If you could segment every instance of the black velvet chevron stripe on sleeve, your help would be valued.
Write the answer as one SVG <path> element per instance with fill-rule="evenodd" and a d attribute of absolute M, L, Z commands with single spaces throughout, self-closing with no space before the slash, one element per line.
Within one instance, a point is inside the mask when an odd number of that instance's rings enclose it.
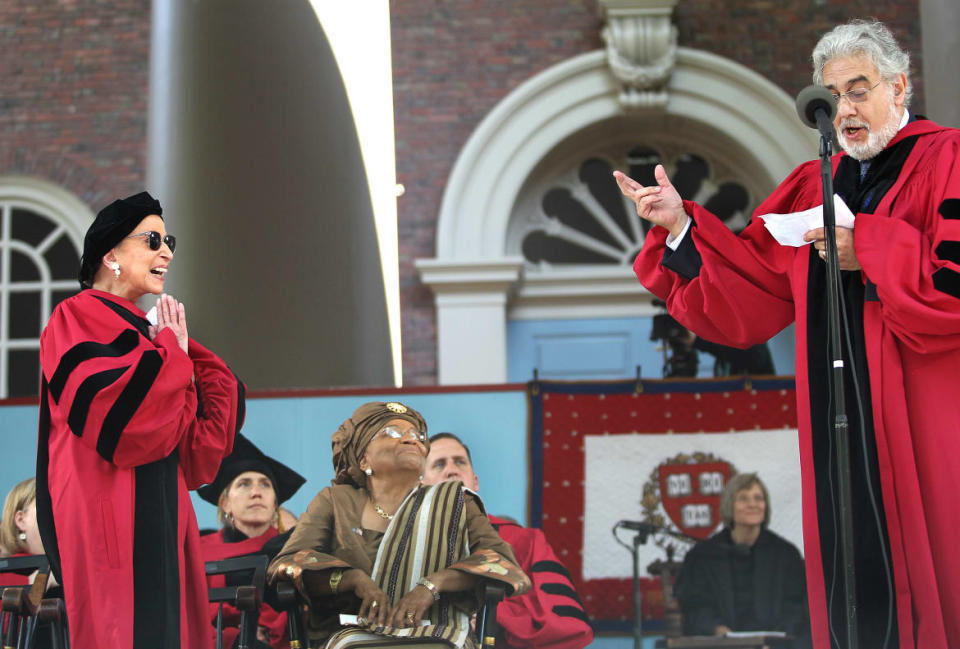
<path fill-rule="evenodd" d="M 589 618 L 585 612 L 580 608 L 573 606 L 554 606 L 552 609 L 553 613 L 561 617 L 575 618 L 580 620 L 589 625 L 591 623 Z"/>
<path fill-rule="evenodd" d="M 565 567 L 560 562 L 549 560 L 542 560 L 534 563 L 531 567 L 531 573 L 545 572 L 554 573 L 564 576 L 567 580 L 571 580 L 571 576 Z"/>
<path fill-rule="evenodd" d="M 66 352 L 63 356 L 49 383 L 49 391 L 55 402 L 59 402 L 60 397 L 70 375 L 82 362 L 99 357 L 120 357 L 132 351 L 138 345 L 139 335 L 137 331 L 127 328 L 110 343 L 83 342 L 76 345 Z"/>
<path fill-rule="evenodd" d="M 944 240 L 939 243 L 935 249 L 935 253 L 939 259 L 952 262 L 956 264 L 960 265 L 960 241 L 954 241 Z"/>
<path fill-rule="evenodd" d="M 954 297 L 960 299 L 960 273 L 949 268 L 943 267 L 934 272 L 932 277 L 934 287 L 938 290 Z"/>
<path fill-rule="evenodd" d="M 582 606 L 582 602 L 577 593 L 571 586 L 559 583 L 545 583 L 540 585 L 540 589 L 544 592 L 554 595 L 567 597 L 577 602 Z"/>
<path fill-rule="evenodd" d="M 960 198 L 952 198 L 943 200 L 938 210 L 942 218 L 949 220 L 960 220 Z"/>
<path fill-rule="evenodd" d="M 112 462 L 118 444 L 123 431 L 136 411 L 148 394 L 162 366 L 162 358 L 157 350 L 149 350 L 143 354 L 129 381 L 105 417 L 97 443 L 97 451 L 107 462 Z"/>
<path fill-rule="evenodd" d="M 103 371 L 87 377 L 81 384 L 77 390 L 68 415 L 68 425 L 75 436 L 82 437 L 91 403 L 99 392 L 115 382 L 130 366 L 128 365 Z"/>

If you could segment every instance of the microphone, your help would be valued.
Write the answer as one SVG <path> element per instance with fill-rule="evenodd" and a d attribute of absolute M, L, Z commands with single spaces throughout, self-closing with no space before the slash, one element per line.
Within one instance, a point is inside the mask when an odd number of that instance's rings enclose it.
<path fill-rule="evenodd" d="M 642 521 L 638 521 L 620 520 L 616 526 L 626 529 L 651 534 L 660 531 L 661 528 L 651 523 Z"/>
<path fill-rule="evenodd" d="M 797 113 L 801 121 L 809 127 L 818 129 L 823 137 L 832 140 L 833 136 L 833 119 L 836 114 L 837 105 L 829 91 L 821 86 L 812 85 L 805 88 L 797 95 L 796 102 Z"/>

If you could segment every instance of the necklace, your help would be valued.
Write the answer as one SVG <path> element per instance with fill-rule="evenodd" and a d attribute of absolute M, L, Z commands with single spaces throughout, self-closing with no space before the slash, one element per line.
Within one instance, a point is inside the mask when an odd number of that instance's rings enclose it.
<path fill-rule="evenodd" d="M 381 518 L 392 521 L 394 515 L 388 513 L 376 503 L 371 500 L 376 512 Z"/>

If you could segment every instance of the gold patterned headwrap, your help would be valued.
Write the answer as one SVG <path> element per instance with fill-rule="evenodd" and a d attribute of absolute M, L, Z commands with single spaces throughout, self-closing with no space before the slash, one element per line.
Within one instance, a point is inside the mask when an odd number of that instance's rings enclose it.
<path fill-rule="evenodd" d="M 333 435 L 331 439 L 335 474 L 333 484 L 352 484 L 359 487 L 365 486 L 367 477 L 361 469 L 359 464 L 367 446 L 388 421 L 395 419 L 404 419 L 416 425 L 423 434 L 427 432 L 426 422 L 416 410 L 397 402 L 370 402 L 360 406 L 338 429 Z M 425 441 L 425 445 L 429 453 L 429 441 Z"/>

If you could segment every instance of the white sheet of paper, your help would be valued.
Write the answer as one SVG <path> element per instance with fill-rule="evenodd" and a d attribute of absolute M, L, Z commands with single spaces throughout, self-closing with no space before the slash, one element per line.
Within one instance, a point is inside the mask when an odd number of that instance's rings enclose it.
<path fill-rule="evenodd" d="M 353 614 L 340 614 L 339 618 L 341 626 L 359 626 L 358 616 Z M 425 619 L 421 621 L 421 625 L 426 626 L 430 625 L 430 621 Z"/>
<path fill-rule="evenodd" d="M 740 632 L 734 631 L 728 631 L 725 635 L 726 637 L 735 638 L 758 638 L 769 637 L 784 638 L 787 636 L 786 632 L 780 631 L 744 631 Z"/>
<path fill-rule="evenodd" d="M 800 247 L 812 243 L 803 240 L 803 236 L 806 232 L 823 226 L 823 209 L 821 205 L 807 210 L 788 214 L 779 214 L 773 213 L 760 216 L 771 235 L 782 245 Z M 855 217 L 840 197 L 835 194 L 834 199 L 836 222 L 837 227 L 854 228 Z"/>
<path fill-rule="evenodd" d="M 152 306 L 145 314 L 146 318 L 150 324 L 156 326 L 158 321 L 157 318 L 157 310 L 156 306 Z"/>

